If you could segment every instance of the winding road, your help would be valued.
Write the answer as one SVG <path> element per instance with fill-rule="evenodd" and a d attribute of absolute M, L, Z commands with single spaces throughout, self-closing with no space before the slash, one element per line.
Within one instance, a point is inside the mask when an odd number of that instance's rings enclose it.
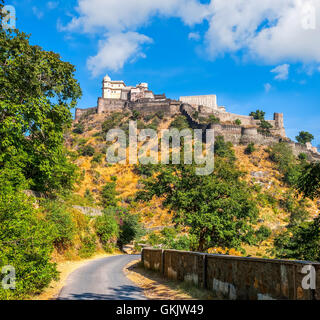
<path fill-rule="evenodd" d="M 66 284 L 62 289 L 57 300 L 147 300 L 143 293 L 143 290 L 138 287 L 125 276 L 123 272 L 123 268 L 132 261 L 140 258 L 140 255 L 118 255 L 95 260 L 94 260 L 81 267 L 69 275 Z"/>

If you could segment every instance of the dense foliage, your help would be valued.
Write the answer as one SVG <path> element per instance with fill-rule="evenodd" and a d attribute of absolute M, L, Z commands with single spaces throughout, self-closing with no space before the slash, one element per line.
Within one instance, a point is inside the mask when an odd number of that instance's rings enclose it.
<path fill-rule="evenodd" d="M 160 168 L 157 176 L 144 180 L 145 186 L 145 190 L 139 193 L 137 198 L 146 202 L 155 195 L 164 199 L 163 204 L 176 213 L 175 221 L 179 224 L 188 227 L 189 234 L 196 240 L 192 242 L 193 250 L 205 251 L 211 247 L 236 248 L 240 248 L 243 242 L 250 243 L 254 241 L 254 231 L 251 226 L 256 220 L 258 211 L 252 198 L 249 186 L 238 178 L 243 174 L 235 168 L 234 161 L 234 155 L 229 145 L 220 146 L 225 142 L 220 137 L 217 141 L 218 146 L 214 149 L 218 151 L 220 156 L 216 157 L 214 174 L 203 176 L 196 175 L 195 169 L 195 165 L 180 165 Z"/>
<path fill-rule="evenodd" d="M 296 135 L 296 139 L 299 143 L 304 144 L 308 143 L 306 142 L 311 142 L 314 138 L 314 136 L 310 133 L 305 131 L 301 131 L 297 137 Z"/>

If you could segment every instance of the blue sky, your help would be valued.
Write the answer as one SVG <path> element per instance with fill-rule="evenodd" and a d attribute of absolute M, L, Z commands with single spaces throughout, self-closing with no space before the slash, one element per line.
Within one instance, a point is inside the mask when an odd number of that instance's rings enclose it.
<path fill-rule="evenodd" d="M 101 94 L 101 79 L 107 72 L 112 79 L 123 80 L 129 85 L 148 81 L 150 89 L 157 93 L 164 93 L 171 98 L 177 98 L 181 95 L 217 94 L 219 105 L 226 106 L 227 111 L 245 115 L 258 108 L 266 111 L 268 120 L 272 118 L 274 112 L 283 112 L 287 134 L 292 139 L 302 130 L 310 131 L 315 137 L 314 145 L 320 144 L 320 111 L 319 106 L 320 88 L 320 21 L 319 2 L 311 0 L 272 0 L 261 2 L 254 0 L 219 0 L 211 1 L 189 0 L 74 0 L 67 1 L 21 0 L 5 2 L 16 6 L 17 28 L 31 35 L 31 42 L 60 54 L 63 59 L 77 66 L 76 76 L 83 90 L 83 96 L 78 105 L 82 108 L 95 106 L 97 99 Z"/>

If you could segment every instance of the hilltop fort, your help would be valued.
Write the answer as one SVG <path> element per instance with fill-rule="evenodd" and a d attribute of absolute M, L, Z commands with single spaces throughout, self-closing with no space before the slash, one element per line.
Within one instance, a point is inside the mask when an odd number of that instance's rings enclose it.
<path fill-rule="evenodd" d="M 246 144 L 251 142 L 262 145 L 269 145 L 279 142 L 286 142 L 291 146 L 295 155 L 302 153 L 306 153 L 310 160 L 320 160 L 320 155 L 315 147 L 308 143 L 304 145 L 294 142 L 286 137 L 283 113 L 274 113 L 273 120 L 266 120 L 270 127 L 267 131 L 261 130 L 260 126 L 260 121 L 251 116 L 247 116 L 230 113 L 226 111 L 226 107 L 217 105 L 217 95 L 183 96 L 176 100 L 167 98 L 165 94 L 155 94 L 150 90 L 147 83 L 141 83 L 134 86 L 127 86 L 122 80 L 118 81 L 112 80 L 108 75 L 103 78 L 102 85 L 102 96 L 98 98 L 97 106 L 92 108 L 82 109 L 76 108 L 75 115 L 75 120 L 77 121 L 89 114 L 105 114 L 107 116 L 115 112 L 136 111 L 143 116 L 160 112 L 166 116 L 173 117 L 177 115 L 185 115 L 191 127 L 205 129 L 211 128 L 215 129 L 215 135 L 220 135 L 234 144 Z M 217 119 L 217 121 L 212 121 L 212 119 Z"/>

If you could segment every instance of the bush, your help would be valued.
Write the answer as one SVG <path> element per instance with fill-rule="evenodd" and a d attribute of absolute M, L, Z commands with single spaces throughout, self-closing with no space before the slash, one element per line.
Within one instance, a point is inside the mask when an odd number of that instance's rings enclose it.
<path fill-rule="evenodd" d="M 103 155 L 100 153 L 95 153 L 93 156 L 92 161 L 91 159 L 91 163 L 93 163 L 100 164 L 102 161 Z"/>
<path fill-rule="evenodd" d="M 281 142 L 272 146 L 268 151 L 269 153 L 269 158 L 273 161 L 278 164 L 279 171 L 283 174 L 283 178 L 285 182 L 292 186 L 296 185 L 303 169 L 303 164 L 298 164 L 293 153 L 291 148 L 285 143 Z"/>
<path fill-rule="evenodd" d="M 170 128 L 175 128 L 179 130 L 181 130 L 185 129 L 190 128 L 189 124 L 185 116 L 183 115 L 179 115 L 181 116 L 177 116 L 173 121 L 170 126 Z"/>
<path fill-rule="evenodd" d="M 240 126 L 242 123 L 240 119 L 237 119 L 233 122 L 237 125 Z"/>
<path fill-rule="evenodd" d="M 109 130 L 113 129 L 118 128 L 121 123 L 125 117 L 125 115 L 119 112 L 115 113 L 113 113 L 102 125 L 102 130 L 104 134 L 108 132 Z"/>
<path fill-rule="evenodd" d="M 45 219 L 52 227 L 53 245 L 59 250 L 64 250 L 71 245 L 75 234 L 75 226 L 70 213 L 68 211 L 65 205 L 58 201 L 44 201 L 43 205 L 45 209 L 46 216 Z"/>
<path fill-rule="evenodd" d="M 95 151 L 95 150 L 91 145 L 87 145 L 83 147 L 80 150 L 80 154 L 83 156 L 90 156 L 90 157 L 94 155 Z"/>
<path fill-rule="evenodd" d="M 23 194 L 13 189 L 9 184 L 0 178 L 0 258 L 0 271 L 3 266 L 10 265 L 14 267 L 16 272 L 16 290 L 4 290 L 0 285 L 0 300 L 17 299 L 23 299 L 27 297 L 31 294 L 40 293 L 42 289 L 49 285 L 50 281 L 58 277 L 55 264 L 51 262 L 51 255 L 53 250 L 51 230 L 49 225 L 44 220 L 37 217 L 37 211 L 34 207 L 32 202 Z"/>
<path fill-rule="evenodd" d="M 298 155 L 298 159 L 302 161 L 307 160 L 307 154 L 305 153 L 301 153 Z"/>
<path fill-rule="evenodd" d="M 137 110 L 133 110 L 132 113 L 132 118 L 131 116 L 132 120 L 136 120 L 141 117 L 140 111 L 139 113 Z"/>
<path fill-rule="evenodd" d="M 93 235 L 87 235 L 81 238 L 81 248 L 80 248 L 78 253 L 81 258 L 88 258 L 92 256 L 95 253 L 96 249 L 96 237 L 93 233 Z"/>
<path fill-rule="evenodd" d="M 137 215 L 130 214 L 126 212 L 121 215 L 120 220 L 120 231 L 118 240 L 118 244 L 120 248 L 136 239 L 141 236 L 144 234 L 142 226 L 139 222 L 139 219 Z"/>
<path fill-rule="evenodd" d="M 78 134 L 82 134 L 84 131 L 84 125 L 81 123 L 77 123 L 79 124 L 76 124 L 74 129 L 73 130 L 74 133 Z"/>
<path fill-rule="evenodd" d="M 270 129 L 272 128 L 272 125 L 268 122 L 264 120 L 261 120 L 259 125 L 260 129 L 258 129 L 259 132 L 264 133 L 270 133 Z"/>
<path fill-rule="evenodd" d="M 118 201 L 116 197 L 117 196 L 116 187 L 116 182 L 114 181 L 110 181 L 112 182 L 107 182 L 103 188 L 102 187 L 101 196 L 101 202 L 103 206 L 103 207 L 107 208 L 108 207 L 113 207 L 117 206 L 117 203 Z"/>
<path fill-rule="evenodd" d="M 162 111 L 158 111 L 156 114 L 156 115 L 161 121 L 164 117 L 164 112 Z"/>
<path fill-rule="evenodd" d="M 261 226 L 255 233 L 256 238 L 257 242 L 261 245 L 262 242 L 266 240 L 270 237 L 272 233 L 271 229 L 265 226 Z"/>
<path fill-rule="evenodd" d="M 256 150 L 254 146 L 254 143 L 250 143 L 246 148 L 245 150 L 245 154 L 251 155 L 249 154 L 251 154 Z"/>
<path fill-rule="evenodd" d="M 102 243 L 105 250 L 108 251 L 112 250 L 119 234 L 119 227 L 116 219 L 115 212 L 114 210 L 110 209 L 106 210 L 104 210 L 103 215 L 96 218 L 95 223 L 95 228 L 96 232 L 100 239 L 101 243 Z"/>
<path fill-rule="evenodd" d="M 232 143 L 230 142 L 225 142 L 224 137 L 222 136 L 217 136 L 215 140 L 214 149 L 215 154 L 219 156 L 224 158 L 228 158 L 233 161 L 236 159 L 235 156 L 234 152 L 232 149 Z"/>
<path fill-rule="evenodd" d="M 210 115 L 209 117 L 209 121 L 211 124 L 215 124 L 220 123 L 220 119 L 214 116 L 215 115 Z"/>

